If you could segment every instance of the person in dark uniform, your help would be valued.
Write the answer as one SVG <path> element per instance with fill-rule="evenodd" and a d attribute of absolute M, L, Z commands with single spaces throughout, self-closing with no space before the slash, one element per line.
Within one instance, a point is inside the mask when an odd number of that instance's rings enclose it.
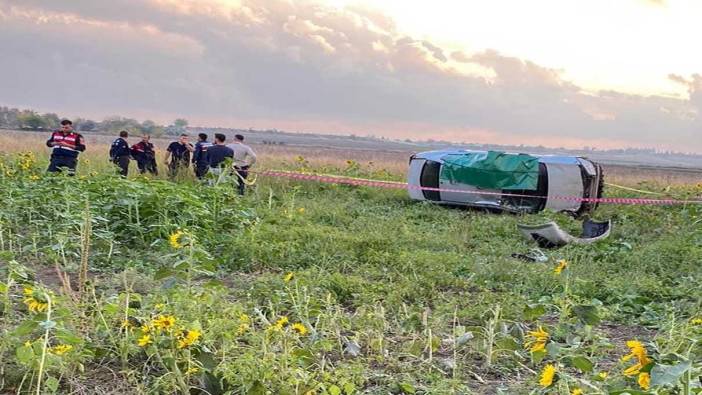
<path fill-rule="evenodd" d="M 52 152 L 49 166 L 46 172 L 61 172 L 66 168 L 69 175 L 73 176 L 76 170 L 78 157 L 81 152 L 85 151 L 86 147 L 83 136 L 73 130 L 72 121 L 65 119 L 61 121 L 61 128 L 53 133 L 46 143 L 47 146 L 52 148 Z"/>
<path fill-rule="evenodd" d="M 141 141 L 131 147 L 132 156 L 136 159 L 140 174 L 143 174 L 148 171 L 150 173 L 154 175 L 158 175 L 157 165 L 155 157 L 155 150 L 153 145 L 150 141 L 150 135 L 144 134 Z"/>
<path fill-rule="evenodd" d="M 109 153 L 111 161 L 119 168 L 118 173 L 123 177 L 127 177 L 131 154 L 131 151 L 127 142 L 128 135 L 128 131 L 121 131 L 118 138 L 113 142 Z"/>
<path fill-rule="evenodd" d="M 169 173 L 171 177 L 175 177 L 178 173 L 180 169 L 188 168 L 190 163 L 190 153 L 194 151 L 193 145 L 188 142 L 188 134 L 182 133 L 178 141 L 173 142 L 168 146 L 165 160 L 165 164 L 169 167 Z"/>
<path fill-rule="evenodd" d="M 225 163 L 226 159 L 233 159 L 234 155 L 233 150 L 225 145 L 226 136 L 224 134 L 216 133 L 214 143 L 208 150 L 208 163 L 211 173 L 218 176 L 224 171 Z"/>
<path fill-rule="evenodd" d="M 204 133 L 200 133 L 198 136 L 199 140 L 195 145 L 195 148 L 193 156 L 193 162 L 195 169 L 195 174 L 198 179 L 202 179 L 207 173 L 209 168 L 208 153 L 208 149 L 213 145 L 207 141 L 208 136 Z"/>

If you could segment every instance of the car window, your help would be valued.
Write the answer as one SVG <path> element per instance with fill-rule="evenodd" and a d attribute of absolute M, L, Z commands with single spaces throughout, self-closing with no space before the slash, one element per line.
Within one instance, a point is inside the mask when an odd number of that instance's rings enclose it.
<path fill-rule="evenodd" d="M 422 187 L 439 188 L 439 178 L 441 166 L 440 162 L 431 161 L 427 160 L 423 168 L 420 179 L 420 183 Z M 440 200 L 440 193 L 437 191 L 423 190 L 423 195 L 427 200 L 438 201 Z"/>

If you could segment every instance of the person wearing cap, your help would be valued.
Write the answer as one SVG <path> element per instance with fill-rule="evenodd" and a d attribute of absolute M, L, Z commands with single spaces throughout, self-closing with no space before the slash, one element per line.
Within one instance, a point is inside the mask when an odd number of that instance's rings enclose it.
<path fill-rule="evenodd" d="M 154 175 L 158 175 L 157 164 L 155 157 L 156 155 L 154 146 L 150 141 L 150 137 L 148 134 L 144 134 L 141 141 L 131 147 L 131 152 L 136 161 L 140 174 L 143 174 L 148 171 L 150 173 Z"/>
<path fill-rule="evenodd" d="M 190 155 L 194 150 L 193 145 L 188 142 L 189 137 L 187 133 L 180 134 L 179 141 L 174 141 L 168 146 L 165 160 L 165 164 L 169 167 L 169 173 L 171 177 L 175 177 L 181 169 L 189 167 L 190 161 Z"/>
<path fill-rule="evenodd" d="M 123 130 L 120 133 L 118 138 L 113 142 L 109 153 L 111 162 L 113 162 L 118 168 L 118 174 L 123 177 L 127 177 L 131 154 L 131 151 L 127 142 L 128 132 Z"/>
<path fill-rule="evenodd" d="M 74 176 L 77 165 L 78 157 L 81 152 L 85 151 L 86 147 L 83 136 L 73 130 L 72 122 L 67 119 L 62 120 L 60 129 L 53 132 L 50 138 L 46 141 L 46 145 L 52 148 L 52 152 L 49 166 L 46 172 L 62 172 L 65 168 L 70 176 Z"/>
<path fill-rule="evenodd" d="M 208 149 L 213 145 L 207 141 L 208 137 L 206 133 L 199 133 L 198 136 L 198 141 L 195 145 L 195 148 L 193 156 L 193 163 L 195 170 L 195 174 L 198 179 L 201 179 L 207 174 L 209 166 L 208 155 Z"/>
<path fill-rule="evenodd" d="M 247 145 L 243 143 L 244 139 L 244 136 L 240 134 L 236 134 L 233 143 L 226 146 L 232 149 L 234 154 L 233 159 L 234 159 L 233 166 L 237 176 L 238 188 L 239 194 L 244 196 L 245 190 L 245 181 L 248 176 L 249 170 L 256 162 L 257 158 L 255 152 Z"/>

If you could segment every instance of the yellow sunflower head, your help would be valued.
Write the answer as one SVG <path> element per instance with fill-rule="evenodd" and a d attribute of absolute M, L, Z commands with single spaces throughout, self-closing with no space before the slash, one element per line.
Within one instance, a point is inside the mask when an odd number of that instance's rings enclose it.
<path fill-rule="evenodd" d="M 303 336 L 307 334 L 309 332 L 307 328 L 304 324 L 300 323 L 296 323 L 292 325 L 292 329 L 300 335 Z"/>
<path fill-rule="evenodd" d="M 151 338 L 151 335 L 147 334 L 145 334 L 140 338 L 138 340 L 138 342 L 137 342 L 140 347 L 145 347 L 153 342 Z"/>
<path fill-rule="evenodd" d="M 183 244 L 181 239 L 186 235 L 182 230 L 178 230 L 170 235 L 169 238 L 169 244 L 175 249 L 179 249 L 184 247 L 184 244 Z"/>
<path fill-rule="evenodd" d="M 56 355 L 62 355 L 72 350 L 74 346 L 63 344 L 61 344 L 50 348 L 50 352 Z"/>
<path fill-rule="evenodd" d="M 176 322 L 176 318 L 174 316 L 168 315 L 161 315 L 154 319 L 152 323 L 153 327 L 160 329 L 167 330 L 171 330 L 174 326 Z"/>
<path fill-rule="evenodd" d="M 547 364 L 542 371 L 540 377 L 539 384 L 544 388 L 550 387 L 553 383 L 556 375 L 556 367 L 551 364 Z"/>

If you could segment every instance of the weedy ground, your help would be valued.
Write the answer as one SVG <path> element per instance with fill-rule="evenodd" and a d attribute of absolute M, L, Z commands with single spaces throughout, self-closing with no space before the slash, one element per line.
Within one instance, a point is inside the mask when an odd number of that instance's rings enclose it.
<path fill-rule="evenodd" d="M 595 217 L 614 221 L 612 235 L 598 244 L 544 251 L 549 261 L 535 264 L 510 257 L 514 253 L 527 253 L 535 246 L 521 239 L 515 225 L 553 220 L 577 234 L 578 223 L 562 214 L 498 215 L 413 202 L 403 192 L 260 178 L 243 199 L 236 195 L 230 180 L 203 186 L 186 173 L 174 181 L 133 175 L 122 180 L 98 153 L 84 156 L 77 178 L 44 175 L 47 157 L 41 153 L 7 153 L 2 156 L 0 227 L 0 314 L 0 388 L 7 393 L 388 394 L 647 394 L 695 394 L 701 392 L 702 330 L 702 206 L 602 206 Z M 397 168 L 348 160 L 317 161 L 290 154 L 273 156 L 263 166 L 393 180 L 404 177 Z M 628 185 L 682 198 L 696 198 L 702 191 L 696 184 L 664 185 L 656 181 Z M 609 190 L 607 196 L 632 196 L 630 192 Z"/>

